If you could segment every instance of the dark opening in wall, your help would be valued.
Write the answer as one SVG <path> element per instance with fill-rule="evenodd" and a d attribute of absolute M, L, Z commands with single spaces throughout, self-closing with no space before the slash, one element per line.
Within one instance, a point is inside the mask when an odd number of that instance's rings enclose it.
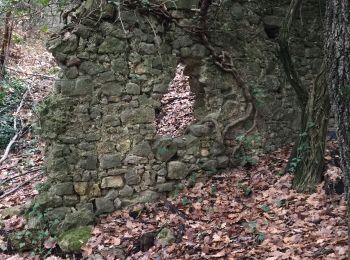
<path fill-rule="evenodd" d="M 185 65 L 181 63 L 177 67 L 175 76 L 169 86 L 168 91 L 161 99 L 161 106 L 160 110 L 157 115 L 156 120 L 157 133 L 162 136 L 170 136 L 174 137 L 183 135 L 187 127 L 195 120 L 193 112 L 193 105 L 195 101 L 195 95 L 191 91 L 189 76 L 184 75 Z"/>

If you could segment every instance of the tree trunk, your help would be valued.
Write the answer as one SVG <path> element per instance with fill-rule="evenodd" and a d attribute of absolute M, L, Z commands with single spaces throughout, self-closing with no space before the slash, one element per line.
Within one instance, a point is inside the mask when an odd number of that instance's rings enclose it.
<path fill-rule="evenodd" d="M 328 74 L 327 77 L 328 85 L 331 101 L 333 105 L 337 127 L 338 143 L 340 148 L 341 162 L 346 190 L 346 195 L 348 203 L 348 226 L 349 248 L 350 246 L 350 219 L 349 215 L 350 205 L 350 190 L 349 186 L 350 174 L 350 4 L 349 0 L 341 0 L 335 1 L 327 0 L 326 17 L 326 33 L 325 50 L 327 70 Z M 350 249 L 349 251 L 349 258 L 350 256 Z"/>
<path fill-rule="evenodd" d="M 4 24 L 4 31 L 3 38 L 1 46 L 0 59 L 0 80 L 2 80 L 5 74 L 5 68 L 6 60 L 8 53 L 9 48 L 11 40 L 12 33 L 11 16 L 11 11 L 8 11 L 6 14 Z"/>
<path fill-rule="evenodd" d="M 317 76 L 312 86 L 308 103 L 304 115 L 306 124 L 303 126 L 302 131 L 299 137 L 296 155 L 292 160 L 291 163 L 296 163 L 294 170 L 293 188 L 301 192 L 314 191 L 317 185 L 321 182 L 324 169 L 324 156 L 329 113 L 330 111 L 330 104 L 325 74 L 324 66 L 323 65 L 321 71 Z"/>
<path fill-rule="evenodd" d="M 321 181 L 324 168 L 324 154 L 329 112 L 329 99 L 323 65 L 320 73 L 316 78 L 309 94 L 308 89 L 303 85 L 293 64 L 289 49 L 289 41 L 290 29 L 294 19 L 300 7 L 302 0 L 292 0 L 283 23 L 278 41 L 279 45 L 279 56 L 288 80 L 295 91 L 297 96 L 301 112 L 300 134 L 293 148 L 286 170 L 291 170 L 295 175 L 293 182 L 293 188 L 300 192 L 313 191 L 316 189 L 316 185 Z"/>

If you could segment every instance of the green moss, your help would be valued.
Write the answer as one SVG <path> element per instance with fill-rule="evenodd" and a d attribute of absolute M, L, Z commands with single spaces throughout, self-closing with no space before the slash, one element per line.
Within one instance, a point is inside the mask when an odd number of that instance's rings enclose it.
<path fill-rule="evenodd" d="M 81 227 L 69 230 L 64 232 L 60 235 L 58 240 L 58 244 L 62 250 L 62 251 L 72 253 L 76 253 L 80 252 L 82 246 L 84 246 L 87 242 L 91 236 L 91 227 Z"/>

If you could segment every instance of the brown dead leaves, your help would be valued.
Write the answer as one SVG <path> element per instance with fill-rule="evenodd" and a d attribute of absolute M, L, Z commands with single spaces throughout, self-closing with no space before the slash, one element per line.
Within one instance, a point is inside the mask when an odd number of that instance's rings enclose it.
<path fill-rule="evenodd" d="M 225 172 L 205 184 L 197 183 L 193 188 L 184 190 L 175 198 L 152 204 L 148 204 L 137 219 L 130 217 L 127 210 L 116 212 L 102 219 L 88 245 L 89 251 L 94 252 L 117 245 L 123 248 L 130 259 L 272 259 L 346 259 L 347 251 L 347 228 L 345 219 L 346 211 L 346 204 L 341 195 L 326 195 L 321 184 L 315 194 L 297 194 L 291 188 L 292 175 L 278 176 L 286 161 L 285 150 L 281 151 L 265 156 L 258 165 L 249 171 L 238 169 Z M 147 251 L 139 251 L 135 246 L 136 242 L 141 235 L 150 232 L 157 232 L 164 227 L 169 227 L 173 232 L 178 242 L 163 248 L 157 243 Z M 176 207 L 179 212 L 169 211 L 168 203 Z M 252 189 L 252 195 L 247 195 L 243 189 Z M 271 171 L 274 165 L 277 170 Z"/>

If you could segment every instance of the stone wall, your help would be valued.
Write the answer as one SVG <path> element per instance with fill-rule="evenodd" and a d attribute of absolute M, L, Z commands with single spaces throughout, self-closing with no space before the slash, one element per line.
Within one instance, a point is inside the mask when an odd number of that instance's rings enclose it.
<path fill-rule="evenodd" d="M 245 113 L 247 108 L 244 96 L 231 74 L 225 72 L 217 66 L 210 52 L 198 37 L 188 31 L 193 26 L 198 25 L 197 8 L 198 1 L 176 1 L 176 7 L 169 3 L 168 10 L 176 20 L 177 24 L 139 8 L 110 4 L 94 9 L 94 1 L 86 1 L 79 11 L 78 17 L 85 17 L 65 27 L 49 41 L 48 46 L 62 68 L 62 75 L 56 86 L 56 93 L 48 102 L 42 113 L 42 131 L 48 142 L 46 162 L 50 188 L 38 197 L 37 203 L 65 214 L 71 212 L 72 208 L 92 211 L 97 215 L 111 212 L 126 205 L 154 200 L 173 190 L 179 182 L 194 173 L 198 176 L 206 176 L 231 166 L 231 147 L 218 139 L 218 131 Z M 220 1 L 222 6 L 209 12 L 210 38 L 214 47 L 233 53 L 236 67 L 255 96 L 259 116 L 258 129 L 263 138 L 272 148 L 293 140 L 298 128 L 298 110 L 293 91 L 287 83 L 276 55 L 275 35 L 282 21 L 286 7 L 268 0 L 255 2 L 247 1 Z M 187 66 L 185 70 L 190 79 L 192 92 L 196 95 L 194 113 L 197 121 L 191 125 L 185 135 L 176 138 L 156 136 L 155 112 L 160 106 L 160 101 L 174 75 L 177 64 L 181 62 Z M 319 1 L 307 1 L 304 6 L 306 14 L 295 33 L 293 48 L 299 72 L 306 83 L 311 81 L 318 68 L 320 49 L 316 45 L 318 38 L 318 9 L 313 8 Z M 253 121 L 249 120 L 228 132 L 227 139 L 234 143 L 236 137 L 251 126 Z"/>

